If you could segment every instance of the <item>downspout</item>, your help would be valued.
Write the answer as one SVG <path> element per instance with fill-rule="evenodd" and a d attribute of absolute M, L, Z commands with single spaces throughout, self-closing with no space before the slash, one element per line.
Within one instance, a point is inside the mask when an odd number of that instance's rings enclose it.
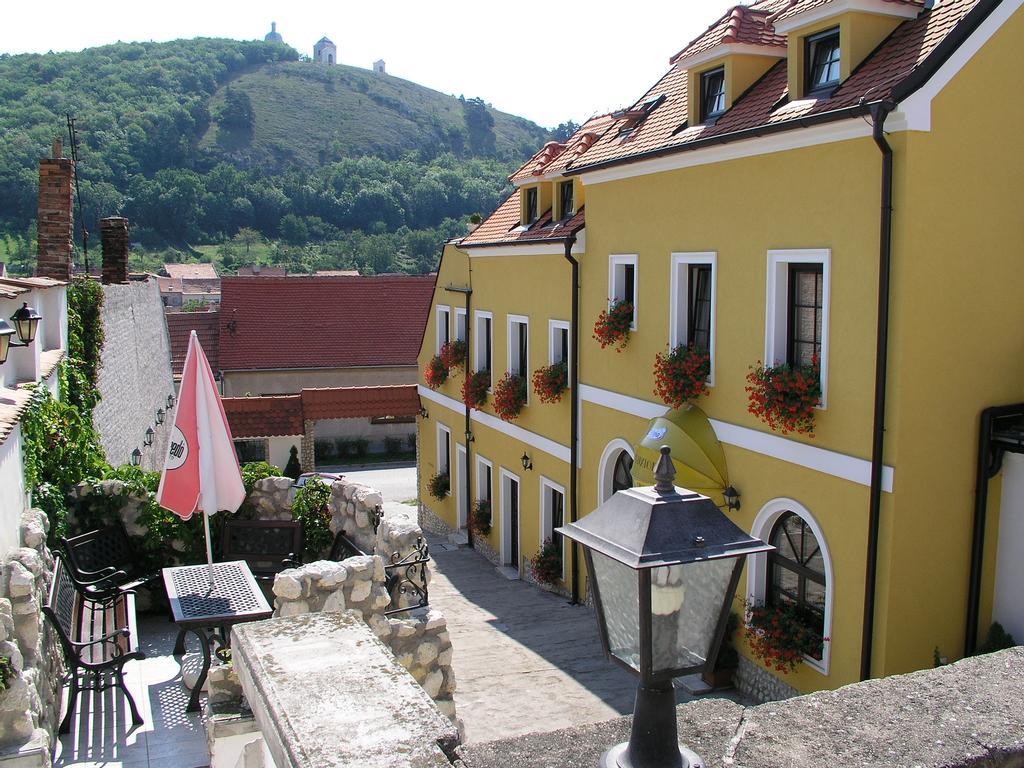
<path fill-rule="evenodd" d="M 871 674 L 877 578 L 878 544 L 882 495 L 886 391 L 887 377 L 892 225 L 893 151 L 885 136 L 883 123 L 896 106 L 892 100 L 884 100 L 872 109 L 873 129 L 872 136 L 882 155 L 878 298 L 876 332 L 876 354 L 870 483 L 869 517 L 860 680 L 870 679 Z"/>
<path fill-rule="evenodd" d="M 471 407 L 466 403 L 465 408 L 465 449 L 464 483 L 467 514 L 467 545 L 473 549 L 473 526 L 471 520 L 473 512 L 473 503 L 471 489 L 472 466 L 471 455 L 472 430 L 471 423 Z M 465 294 L 466 328 L 466 355 L 464 373 L 466 377 L 470 377 L 471 365 L 472 334 L 471 313 L 471 305 L 472 287 Z"/>
<path fill-rule="evenodd" d="M 576 235 L 572 234 L 565 241 L 565 258 L 571 265 L 572 284 L 571 303 L 569 366 L 570 394 L 570 455 L 569 502 L 570 522 L 578 522 L 578 501 L 577 497 L 578 475 L 579 403 L 579 261 L 570 254 L 576 242 Z M 577 543 L 570 541 L 571 561 L 571 604 L 578 604 L 580 595 Z"/>

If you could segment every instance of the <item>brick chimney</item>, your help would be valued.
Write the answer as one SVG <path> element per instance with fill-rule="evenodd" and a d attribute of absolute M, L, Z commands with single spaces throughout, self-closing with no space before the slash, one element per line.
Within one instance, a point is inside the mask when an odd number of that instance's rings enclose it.
<path fill-rule="evenodd" d="M 108 217 L 100 220 L 102 255 L 102 284 L 128 283 L 128 264 L 129 242 L 128 219 L 123 217 Z"/>
<path fill-rule="evenodd" d="M 74 164 L 71 159 L 63 157 L 62 140 L 58 137 L 53 141 L 52 158 L 41 159 L 39 165 L 39 184 L 37 222 L 38 240 L 38 255 L 36 275 L 64 281 L 70 281 L 72 269 Z"/>

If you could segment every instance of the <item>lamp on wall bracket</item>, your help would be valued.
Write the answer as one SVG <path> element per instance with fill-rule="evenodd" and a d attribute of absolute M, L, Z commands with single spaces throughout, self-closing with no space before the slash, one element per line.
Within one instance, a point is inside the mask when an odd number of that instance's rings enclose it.
<path fill-rule="evenodd" d="M 173 394 L 169 394 L 166 401 L 168 410 L 173 407 L 175 402 L 175 397 Z"/>
<path fill-rule="evenodd" d="M 739 511 L 741 506 L 740 501 L 740 494 L 736 488 L 732 485 L 728 485 L 723 491 L 723 499 L 725 500 L 727 509 L 731 511 Z"/>
<path fill-rule="evenodd" d="M 425 419 L 429 418 L 429 414 L 426 408 L 421 406 L 419 413 L 420 416 Z"/>
<path fill-rule="evenodd" d="M 38 328 L 38 324 L 42 317 L 36 310 L 24 302 L 21 308 L 16 311 L 10 318 L 13 323 L 21 343 L 17 344 L 12 343 L 12 346 L 29 346 L 34 342 Z"/>
<path fill-rule="evenodd" d="M 470 443 L 474 442 L 475 439 L 472 432 L 468 430 L 467 430 L 464 435 L 465 437 L 466 443 Z"/>
<path fill-rule="evenodd" d="M 160 425 L 164 423 L 165 411 L 163 408 L 159 408 L 156 412 L 156 424 Z"/>
<path fill-rule="evenodd" d="M 148 427 L 145 433 L 144 440 L 144 446 L 151 446 L 153 442 L 155 432 L 152 427 Z"/>
<path fill-rule="evenodd" d="M 528 471 L 533 469 L 532 458 L 524 451 L 521 461 L 523 469 Z"/>
<path fill-rule="evenodd" d="M 8 355 L 11 338 L 15 332 L 13 328 L 4 320 L 0 318 L 0 365 L 6 361 Z"/>
<path fill-rule="evenodd" d="M 138 466 L 141 464 L 142 454 L 141 450 L 137 446 L 133 451 L 131 455 L 131 462 L 132 466 Z"/>

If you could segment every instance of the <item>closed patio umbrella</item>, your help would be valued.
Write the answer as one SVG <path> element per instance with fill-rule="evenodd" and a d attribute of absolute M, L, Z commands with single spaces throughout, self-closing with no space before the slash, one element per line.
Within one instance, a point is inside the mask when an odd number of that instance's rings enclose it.
<path fill-rule="evenodd" d="M 209 518 L 219 510 L 235 512 L 245 499 L 245 491 L 227 420 L 209 363 L 193 329 L 191 333 L 182 376 L 177 408 L 157 497 L 159 504 L 187 521 L 197 509 L 203 511 L 206 546 L 211 588 L 213 583 L 212 553 Z"/>

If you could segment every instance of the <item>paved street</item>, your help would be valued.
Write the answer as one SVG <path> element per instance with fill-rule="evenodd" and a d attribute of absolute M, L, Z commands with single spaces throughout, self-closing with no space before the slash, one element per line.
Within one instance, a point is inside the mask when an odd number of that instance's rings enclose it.
<path fill-rule="evenodd" d="M 415 464 L 406 464 L 402 465 L 389 465 L 383 468 L 379 467 L 375 468 L 371 466 L 366 468 L 353 469 L 339 465 L 317 467 L 321 471 L 339 472 L 343 474 L 346 479 L 366 485 L 379 490 L 386 502 L 402 502 L 417 499 L 416 476 L 416 469 Z"/>

